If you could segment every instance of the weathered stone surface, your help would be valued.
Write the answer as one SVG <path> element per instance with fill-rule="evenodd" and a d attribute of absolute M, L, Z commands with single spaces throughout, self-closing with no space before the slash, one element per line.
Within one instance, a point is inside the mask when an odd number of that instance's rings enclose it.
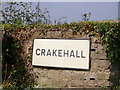
<path fill-rule="evenodd" d="M 53 38 L 54 32 L 50 31 L 46 33 L 46 38 Z"/>
<path fill-rule="evenodd" d="M 106 59 L 106 54 L 104 50 L 103 51 L 103 46 L 100 44 L 96 43 L 92 43 L 91 45 L 91 49 L 94 49 L 96 51 L 91 51 L 91 59 L 96 60 L 97 59 L 102 60 L 106 60 L 107 58 Z"/>
<path fill-rule="evenodd" d="M 73 80 L 68 82 L 68 86 L 69 88 L 74 87 L 83 87 L 84 85 L 84 81 L 78 80 Z"/>
<path fill-rule="evenodd" d="M 89 35 L 82 35 L 83 37 L 81 38 L 86 39 L 90 39 Z"/>
<path fill-rule="evenodd" d="M 88 72 L 85 74 L 86 78 L 87 81 L 92 80 L 97 80 L 97 77 L 95 72 Z"/>
<path fill-rule="evenodd" d="M 91 49 L 95 49 L 98 48 L 98 44 L 96 43 L 92 43 L 91 45 Z"/>
<path fill-rule="evenodd" d="M 63 81 L 67 81 L 71 80 L 71 72 L 70 71 L 66 72 L 67 71 L 62 71 L 60 74 L 60 79 Z"/>
<path fill-rule="evenodd" d="M 89 80 L 91 81 L 86 80 L 85 82 L 84 80 L 84 86 L 85 88 L 98 87 L 99 86 L 98 81 L 99 80 Z"/>
<path fill-rule="evenodd" d="M 110 69 L 110 65 L 111 65 L 110 61 L 104 60 L 92 60 L 91 63 L 91 71 L 103 71 L 109 69 Z"/>
<path fill-rule="evenodd" d="M 111 86 L 111 85 L 110 81 L 106 80 L 98 80 L 98 86 L 101 87 L 107 87 Z"/>
<path fill-rule="evenodd" d="M 74 72 L 71 77 L 72 80 L 85 80 L 86 78 L 84 73 L 75 74 L 77 73 L 74 74 Z"/>
<path fill-rule="evenodd" d="M 60 80 L 60 75 L 59 71 L 54 70 L 50 70 L 50 72 L 49 70 L 47 74 L 46 74 L 48 78 L 52 81 L 56 81 Z"/>
<path fill-rule="evenodd" d="M 110 72 L 98 72 L 97 75 L 97 79 L 100 80 L 108 80 L 110 77 Z"/>
<path fill-rule="evenodd" d="M 99 43 L 100 42 L 99 37 L 92 36 L 91 39 L 92 43 Z"/>
<path fill-rule="evenodd" d="M 102 60 L 106 60 L 106 54 L 104 52 L 96 51 L 98 50 L 94 51 L 91 51 L 91 59 L 94 60 L 99 60 L 97 59 Z"/>
<path fill-rule="evenodd" d="M 77 70 L 71 69 L 73 70 L 61 69 L 49 68 L 33 67 L 33 72 L 35 79 L 36 84 L 35 82 L 36 87 L 40 87 L 45 88 L 43 87 L 50 88 L 76 88 L 83 87 L 88 88 L 86 87 L 90 88 L 101 87 L 108 87 L 114 85 L 118 82 L 118 79 L 120 75 L 119 68 L 111 63 L 111 62 L 106 60 L 106 54 L 104 50 L 103 51 L 103 46 L 100 44 L 98 42 L 97 37 L 96 39 L 93 35 L 91 38 L 91 49 L 95 49 L 95 51 L 90 51 L 90 59 L 91 61 L 90 66 L 90 70 L 85 70 L 87 71 L 81 70 Z M 57 31 L 53 30 L 55 31 L 49 31 L 45 34 L 47 35 L 40 35 L 41 38 L 73 38 L 77 39 L 80 38 L 90 38 L 89 35 L 83 35 L 85 34 L 84 32 L 78 33 L 76 34 L 78 35 L 73 35 L 73 34 L 72 30 L 61 31 Z M 34 37 L 39 37 L 38 33 L 36 33 L 36 34 L 32 39 L 32 41 Z M 28 43 L 27 47 L 32 47 L 32 45 Z M 27 54 L 28 52 L 29 54 L 28 48 L 25 50 Z M 112 83 L 115 82 L 115 84 Z"/>
<path fill-rule="evenodd" d="M 71 79 L 74 80 L 85 80 L 86 78 L 85 73 L 83 72 L 73 72 L 71 76 Z"/>
<path fill-rule="evenodd" d="M 37 82 L 38 80 L 37 84 L 38 82 L 38 87 L 41 88 L 49 88 L 47 87 L 52 88 L 53 87 L 52 84 L 51 80 L 47 78 L 43 77 L 44 78 L 38 78 Z"/>
<path fill-rule="evenodd" d="M 70 31 L 66 31 L 68 32 L 61 33 L 63 34 L 63 38 L 70 38 L 74 37 L 72 32 Z"/>
<path fill-rule="evenodd" d="M 31 37 L 30 39 L 29 37 L 29 41 L 33 41 L 35 38 L 39 38 L 40 37 L 40 33 L 38 32 L 34 32 L 34 33 Z"/>
<path fill-rule="evenodd" d="M 62 34 L 61 36 L 61 31 L 54 31 L 53 35 L 55 39 L 56 38 L 61 38 Z"/>
<path fill-rule="evenodd" d="M 62 88 L 67 87 L 68 81 L 63 81 L 59 80 L 57 81 L 53 81 L 52 84 L 56 89 L 56 87 L 59 88 L 64 87 Z"/>

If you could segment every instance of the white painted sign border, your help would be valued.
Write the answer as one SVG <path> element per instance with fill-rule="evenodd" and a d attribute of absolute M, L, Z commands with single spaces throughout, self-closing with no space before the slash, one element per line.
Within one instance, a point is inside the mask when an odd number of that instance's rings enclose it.
<path fill-rule="evenodd" d="M 90 40 L 89 39 L 34 39 L 34 45 L 33 45 L 33 56 L 32 56 L 32 64 L 33 66 L 43 66 L 43 67 L 57 67 L 57 68 L 69 68 L 69 69 L 85 69 L 85 70 L 89 70 L 89 67 L 90 67 Z M 57 49 L 57 48 L 60 49 L 61 46 L 64 47 L 64 45 L 62 46 L 62 44 L 68 42 L 70 44 L 71 43 L 71 45 L 69 47 L 67 47 L 68 49 L 67 50 L 70 49 L 70 47 L 72 48 L 71 46 L 72 46 L 72 44 L 75 45 L 74 50 L 78 48 L 79 49 L 78 45 L 79 46 L 79 43 L 76 42 L 87 42 L 87 45 L 86 46 L 87 46 L 87 51 L 86 52 L 87 52 L 87 57 L 86 57 L 88 60 L 85 61 L 84 63 L 82 61 L 81 66 L 78 65 L 75 66 L 75 64 L 80 64 L 80 59 L 75 59 L 71 57 L 72 59 L 69 60 L 69 58 L 67 59 L 65 57 L 52 57 L 52 56 L 51 57 L 50 56 L 48 57 L 48 56 L 43 56 L 42 55 L 41 56 L 39 55 L 39 56 L 36 56 L 37 54 L 40 54 L 40 50 L 37 50 L 37 48 L 43 49 L 43 48 L 45 49 L 48 50 L 48 48 L 55 49 L 56 48 Z M 57 41 L 56 45 L 51 46 L 53 42 L 56 42 Z M 76 62 L 76 60 L 78 60 L 79 63 Z M 83 65 L 84 63 L 87 63 L 86 65 Z M 74 63 L 72 67 L 72 64 L 69 63 Z M 37 54 L 35 55 L 35 53 L 37 51 Z M 61 60 L 65 60 L 65 62 L 62 61 Z M 46 44 L 46 46 L 44 46 L 44 44 Z M 82 50 L 81 53 L 83 53 Z M 83 46 L 81 46 L 82 48 Z M 65 48 L 63 48 L 64 50 Z M 82 60 L 84 60 L 83 58 Z M 72 60 L 72 62 L 70 60 Z M 52 42 L 52 43 L 49 42 Z M 61 42 L 61 45 L 60 45 Z M 67 52 L 67 51 L 64 51 Z M 43 43 L 43 42 L 45 42 Z M 72 42 L 74 42 L 72 43 Z M 84 46 L 85 47 L 85 45 Z M 62 50 L 62 48 L 61 49 Z M 77 51 L 76 52 L 77 53 Z M 85 56 L 83 55 L 83 56 Z M 38 57 L 36 58 L 36 57 Z M 43 59 L 45 59 L 43 60 Z M 62 64 L 64 64 L 62 65 Z M 54 43 L 55 44 L 55 43 Z M 57 44 L 58 43 L 58 44 Z M 76 44 L 75 43 L 76 43 Z M 81 43 L 82 44 L 82 43 Z M 43 45 L 42 44 L 43 44 Z M 65 44 L 66 45 L 66 44 Z M 50 46 L 50 47 L 49 47 Z M 38 60 L 39 59 L 39 60 Z M 68 61 L 67 61 L 68 60 Z M 67 62 L 67 63 L 66 62 Z M 65 64 L 66 63 L 66 64 Z M 81 67 L 82 66 L 82 67 Z"/>

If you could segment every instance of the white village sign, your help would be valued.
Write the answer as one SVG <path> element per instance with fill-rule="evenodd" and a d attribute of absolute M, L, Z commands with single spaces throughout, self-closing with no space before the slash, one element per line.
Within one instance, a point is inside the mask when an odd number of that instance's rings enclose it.
<path fill-rule="evenodd" d="M 36 66 L 40 66 L 55 67 L 67 68 L 80 69 L 89 69 L 89 59 L 90 45 L 90 41 L 88 40 L 82 40 L 72 39 L 74 40 L 66 39 L 35 39 L 34 41 L 33 52 L 33 56 L 32 65 Z"/>

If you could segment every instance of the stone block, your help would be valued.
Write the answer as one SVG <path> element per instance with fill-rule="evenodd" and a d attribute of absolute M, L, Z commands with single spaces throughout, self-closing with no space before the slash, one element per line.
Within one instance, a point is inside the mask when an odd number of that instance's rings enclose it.
<path fill-rule="evenodd" d="M 92 81 L 97 80 L 97 76 L 95 72 L 86 72 L 85 76 L 87 81 L 91 81 L 92 79 Z"/>
<path fill-rule="evenodd" d="M 98 43 L 99 41 L 100 40 L 96 37 L 92 37 L 91 39 L 92 43 Z"/>
<path fill-rule="evenodd" d="M 53 37 L 56 38 L 61 38 L 62 34 L 61 36 L 61 31 L 54 31 L 53 33 Z"/>
<path fill-rule="evenodd" d="M 84 81 L 84 87 L 87 88 L 93 88 L 98 87 L 98 80 L 93 80 L 87 81 L 88 80 Z"/>
<path fill-rule="evenodd" d="M 91 46 L 92 49 L 94 49 L 98 48 L 98 44 L 96 43 L 92 43 Z"/>
<path fill-rule="evenodd" d="M 39 78 L 37 81 L 37 82 L 39 86 L 37 87 L 42 88 L 52 88 L 53 86 L 51 80 L 45 77 L 43 78 Z"/>
<path fill-rule="evenodd" d="M 98 80 L 98 86 L 101 87 L 110 87 L 111 86 L 111 82 L 107 80 Z"/>
<path fill-rule="evenodd" d="M 104 51 L 103 47 L 105 47 L 100 44 L 99 43 L 97 49 L 99 50 L 103 50 Z"/>
<path fill-rule="evenodd" d="M 86 78 L 85 73 L 83 72 L 73 72 L 71 76 L 71 79 L 74 80 L 85 80 Z"/>
<path fill-rule="evenodd" d="M 111 65 L 110 61 L 106 60 L 92 60 L 91 63 L 91 71 L 104 71 L 110 69 L 110 65 Z"/>
<path fill-rule="evenodd" d="M 36 38 L 40 38 L 40 32 L 34 32 L 33 36 L 32 34 L 31 37 L 29 36 L 30 37 L 29 40 L 30 41 L 32 41 Z"/>
<path fill-rule="evenodd" d="M 63 81 L 60 80 L 56 81 L 52 81 L 52 84 L 53 88 L 62 88 L 67 87 L 68 81 Z"/>
<path fill-rule="evenodd" d="M 97 79 L 100 80 L 108 80 L 110 77 L 110 72 L 98 72 L 97 75 Z"/>
<path fill-rule="evenodd" d="M 54 32 L 52 31 L 48 31 L 46 34 L 46 38 L 53 38 Z"/>
<path fill-rule="evenodd" d="M 56 70 L 49 70 L 46 74 L 48 78 L 52 81 L 56 81 L 60 80 L 60 72 Z"/>
<path fill-rule="evenodd" d="M 33 69 L 35 77 L 35 79 L 39 85 L 43 86 L 44 87 L 51 88 L 49 87 L 56 88 L 78 88 L 83 87 L 87 88 L 104 87 L 108 87 L 113 85 L 113 80 L 117 82 L 118 76 L 118 68 L 116 68 L 109 62 L 111 61 L 106 60 L 106 55 L 102 45 L 97 43 L 92 43 L 91 45 L 91 49 L 95 49 L 97 51 L 91 51 L 91 67 L 89 71 L 77 70 L 70 70 L 62 69 L 42 68 L 35 68 Z M 82 35 L 76 34 L 78 35 L 72 35 L 72 31 L 64 31 L 63 33 L 63 37 L 61 31 L 49 31 L 47 32 L 47 36 L 46 38 L 70 38 L 83 38 Z M 96 40 L 93 41 L 96 42 Z M 87 37 L 86 35 L 85 37 Z"/>
<path fill-rule="evenodd" d="M 67 88 L 76 87 L 83 87 L 84 85 L 84 81 L 80 80 L 71 80 L 73 81 L 69 81 L 67 86 L 69 87 Z"/>
<path fill-rule="evenodd" d="M 100 44 L 96 43 L 92 43 L 91 45 L 91 49 L 95 49 L 95 51 L 91 51 L 91 59 L 95 60 L 98 59 L 103 60 L 107 59 L 105 51 L 103 50 L 103 46 Z"/>
<path fill-rule="evenodd" d="M 47 77 L 48 70 L 41 68 L 34 68 L 33 71 L 34 71 L 34 75 L 38 77 Z"/>
<path fill-rule="evenodd" d="M 72 32 L 73 31 L 69 31 L 62 33 L 63 34 L 63 38 L 73 38 L 74 36 Z"/>
<path fill-rule="evenodd" d="M 60 80 L 63 81 L 67 81 L 71 80 L 71 72 L 69 71 L 61 71 L 63 72 L 59 73 L 60 77 Z"/>
<path fill-rule="evenodd" d="M 91 55 L 90 56 L 92 60 L 98 60 L 96 59 L 102 60 L 106 60 L 107 59 L 106 54 L 107 53 L 96 51 L 91 51 Z"/>

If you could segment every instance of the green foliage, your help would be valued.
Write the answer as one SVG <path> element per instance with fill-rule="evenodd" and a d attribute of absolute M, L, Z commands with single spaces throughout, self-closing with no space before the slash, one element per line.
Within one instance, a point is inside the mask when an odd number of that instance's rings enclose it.
<path fill-rule="evenodd" d="M 91 34 L 99 38 L 102 45 L 103 43 L 104 47 L 104 48 L 107 54 L 108 59 L 115 63 L 116 62 L 120 62 L 120 27 L 119 23 L 115 22 L 93 22 L 89 21 L 91 22 L 86 22 L 84 26 L 81 27 L 84 28 L 80 30 L 87 32 L 85 33 Z M 81 24 L 81 23 L 82 22 L 78 23 Z"/>
<path fill-rule="evenodd" d="M 45 25 L 39 25 L 39 28 L 43 30 L 43 31 L 45 34 L 47 30 L 53 30 L 51 29 L 60 30 L 65 30 L 72 29 L 74 35 L 78 32 L 84 33 L 83 32 L 86 34 L 89 34 L 89 36 L 93 36 L 98 38 L 100 42 L 99 43 L 103 44 L 105 50 L 107 55 L 108 59 L 115 63 L 120 62 L 120 25 L 119 25 L 120 23 L 116 22 L 106 21 L 102 22 L 98 22 L 90 21 L 86 22 L 82 21 L 84 22 L 78 22 L 80 23 L 73 22 L 69 24 L 65 23 L 60 25 L 49 25 L 51 26 Z"/>
<path fill-rule="evenodd" d="M 120 78 L 118 84 L 118 85 L 112 88 L 112 90 L 120 90 Z"/>
<path fill-rule="evenodd" d="M 107 21 L 103 22 L 100 22 L 88 21 L 88 16 L 86 15 L 83 16 L 86 17 L 85 21 L 78 22 L 73 22 L 69 24 L 67 23 L 56 25 L 51 25 L 50 22 L 50 18 L 49 13 L 46 8 L 44 12 L 43 13 L 39 7 L 39 3 L 37 4 L 35 12 L 34 10 L 30 10 L 31 6 L 29 5 L 32 3 L 14 2 L 10 2 L 8 7 L 5 8 L 5 11 L 2 11 L 4 20 L 4 24 L 3 25 L 5 32 L 2 39 L 3 43 L 3 47 L 2 49 L 3 53 L 2 57 L 3 65 L 3 86 L 6 88 L 12 88 L 10 89 L 17 88 L 19 89 L 31 87 L 33 86 L 33 80 L 30 79 L 28 74 L 25 68 L 25 61 L 24 63 L 22 56 L 21 58 L 22 48 L 21 41 L 14 37 L 16 32 L 17 34 L 21 29 L 26 30 L 26 28 L 32 28 L 36 27 L 36 28 L 40 29 L 40 34 L 41 34 L 45 35 L 47 31 L 61 30 L 64 34 L 64 31 L 71 30 L 72 30 L 74 36 L 75 34 L 76 36 L 77 32 L 82 33 L 89 35 L 89 37 L 97 37 L 99 40 L 100 41 L 96 43 L 100 43 L 103 45 L 107 55 L 108 59 L 115 63 L 116 63 L 120 62 L 120 23 L 116 22 Z M 31 60 L 31 56 L 27 55 L 26 58 L 29 62 Z M 24 9 L 20 10 L 19 10 L 18 6 Z"/>
<path fill-rule="evenodd" d="M 16 89 L 14 90 L 19 89 L 17 90 L 24 88 L 32 87 L 33 85 L 32 79 L 29 79 L 29 75 L 26 70 L 25 68 L 25 64 L 20 54 L 22 53 L 22 47 L 19 40 L 11 35 L 9 31 L 6 31 L 2 39 L 2 64 L 3 64 L 2 66 L 3 70 L 2 68 L 2 74 L 3 78 L 2 76 L 3 82 L 3 88 L 7 88 Z"/>
<path fill-rule="evenodd" d="M 44 25 L 46 24 L 42 25 L 43 24 L 37 26 L 42 30 L 42 32 L 45 34 L 47 31 L 52 30 L 66 30 L 71 29 L 74 35 L 78 32 L 84 33 L 89 35 L 89 37 L 97 37 L 99 39 L 99 43 L 101 43 L 103 45 L 107 55 L 108 59 L 115 63 L 120 62 L 120 25 L 119 25 L 120 23 L 116 22 L 106 21 L 102 22 L 104 21 L 100 22 L 88 21 L 87 22 L 82 21 L 78 23 L 77 22 L 73 22 L 69 24 L 65 23 L 60 25 Z"/>
<path fill-rule="evenodd" d="M 105 44 L 105 48 L 107 55 L 108 59 L 109 59 L 114 62 L 120 62 L 120 28 L 117 22 L 116 24 L 114 23 L 108 23 L 110 22 L 101 24 L 101 26 L 99 26 L 99 31 L 101 38 L 103 44 Z"/>
<path fill-rule="evenodd" d="M 16 32 L 20 32 L 17 30 L 24 28 L 25 30 L 29 27 L 32 28 L 36 27 L 36 28 L 40 29 L 40 33 L 42 33 L 45 35 L 47 31 L 54 30 L 62 30 L 63 32 L 68 30 L 71 29 L 74 35 L 78 32 L 80 32 L 89 35 L 89 37 L 97 37 L 99 40 L 100 41 L 95 43 L 100 43 L 103 45 L 107 55 L 108 59 L 115 63 L 116 63 L 120 62 L 120 30 L 119 23 L 117 22 L 112 22 L 108 21 L 104 22 L 96 22 L 92 21 L 84 22 L 85 21 L 77 23 L 75 22 L 69 23 L 71 24 L 66 23 L 58 25 L 42 24 L 41 23 L 30 25 L 26 25 L 12 24 L 14 25 L 8 24 L 3 24 L 4 28 L 7 33 L 3 36 L 3 72 L 4 80 L 8 82 L 8 83 L 5 84 L 5 87 L 16 88 L 22 88 L 31 87 L 33 86 L 33 82 L 29 79 L 29 75 L 28 75 L 24 66 L 25 65 L 20 55 L 22 48 L 19 40 L 11 35 L 15 34 L 13 33 Z M 29 61 L 31 61 L 31 56 L 27 55 L 26 58 Z M 7 68 L 7 73 L 6 71 Z"/>
<path fill-rule="evenodd" d="M 32 4 L 31 2 L 27 3 L 28 2 L 9 2 L 7 8 L 6 6 L 5 10 L 2 11 L 2 15 L 4 20 L 3 19 L 3 23 L 16 24 L 26 24 L 41 23 L 47 24 L 51 23 L 50 18 L 49 12 L 46 8 L 43 13 L 41 9 L 40 10 L 40 5 L 38 1 L 38 3 L 35 9 L 36 10 L 32 10 L 31 6 Z"/>
<path fill-rule="evenodd" d="M 85 13 L 82 15 L 80 16 L 82 16 L 82 20 L 85 21 L 89 21 L 91 15 L 90 11 L 87 15 L 87 13 Z"/>

